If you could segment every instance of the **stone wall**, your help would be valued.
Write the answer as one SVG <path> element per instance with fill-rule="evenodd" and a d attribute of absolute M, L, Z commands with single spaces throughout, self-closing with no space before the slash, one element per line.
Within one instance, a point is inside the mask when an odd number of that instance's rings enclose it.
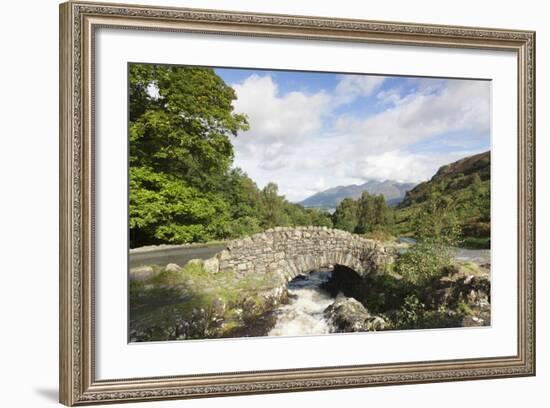
<path fill-rule="evenodd" d="M 213 273 L 233 270 L 240 275 L 264 273 L 274 273 L 282 276 L 288 281 L 301 274 L 307 273 L 320 268 L 335 265 L 342 265 L 352 269 L 362 276 L 384 270 L 383 265 L 392 261 L 393 251 L 382 246 L 379 242 L 361 237 L 344 231 L 322 227 L 310 227 L 277 227 L 249 237 L 229 242 L 226 249 L 204 262 L 205 269 Z"/>

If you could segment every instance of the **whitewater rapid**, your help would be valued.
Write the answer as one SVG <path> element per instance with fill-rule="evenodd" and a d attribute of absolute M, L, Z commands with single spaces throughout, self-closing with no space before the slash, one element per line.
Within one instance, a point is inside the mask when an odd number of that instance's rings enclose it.
<path fill-rule="evenodd" d="M 328 334 L 331 330 L 331 326 L 325 318 L 323 313 L 326 308 L 333 303 L 335 299 L 322 289 L 321 285 L 330 279 L 332 271 L 330 270 L 312 272 L 306 276 L 301 276 L 288 284 L 289 303 L 280 307 L 276 312 L 277 320 L 273 328 L 269 331 L 268 336 L 294 336 L 305 335 Z"/>

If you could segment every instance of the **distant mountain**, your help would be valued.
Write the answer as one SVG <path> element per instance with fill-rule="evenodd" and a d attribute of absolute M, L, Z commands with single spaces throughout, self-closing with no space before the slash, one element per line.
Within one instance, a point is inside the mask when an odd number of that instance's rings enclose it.
<path fill-rule="evenodd" d="M 387 180 L 382 182 L 372 180 L 360 185 L 338 186 L 315 194 L 298 203 L 307 208 L 317 208 L 334 209 L 345 198 L 351 198 L 356 199 L 360 197 L 364 190 L 374 195 L 382 194 L 390 206 L 394 206 L 400 203 L 406 192 L 414 187 L 415 183 L 402 183 L 395 181 Z"/>

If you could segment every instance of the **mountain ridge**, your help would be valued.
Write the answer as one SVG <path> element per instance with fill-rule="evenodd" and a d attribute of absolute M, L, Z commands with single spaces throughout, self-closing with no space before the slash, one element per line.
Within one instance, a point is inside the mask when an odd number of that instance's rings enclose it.
<path fill-rule="evenodd" d="M 481 182 L 486 182 L 490 180 L 490 166 L 491 160 L 490 151 L 486 151 L 457 160 L 454 162 L 441 166 L 435 174 L 427 181 L 419 183 L 406 193 L 404 199 L 399 203 L 399 207 L 402 208 L 426 201 L 431 194 L 435 192 L 442 194 L 449 194 L 468 187 L 471 185 L 475 174 L 479 177 Z"/>
<path fill-rule="evenodd" d="M 410 190 L 396 208 L 396 227 L 402 233 L 407 233 L 419 210 L 434 203 L 448 206 L 446 211 L 453 214 L 460 226 L 464 246 L 471 248 L 490 248 L 491 228 L 491 152 L 488 151 L 472 155 L 440 167 L 430 180 L 420 183 Z"/>
<path fill-rule="evenodd" d="M 389 205 L 396 205 L 405 197 L 405 193 L 416 185 L 415 183 L 403 183 L 393 180 L 375 181 L 377 180 L 370 180 L 362 184 L 340 185 L 317 193 L 299 202 L 302 205 L 307 208 L 335 208 L 345 198 L 351 198 L 356 199 L 360 197 L 363 191 L 366 191 L 373 195 L 382 194 Z"/>

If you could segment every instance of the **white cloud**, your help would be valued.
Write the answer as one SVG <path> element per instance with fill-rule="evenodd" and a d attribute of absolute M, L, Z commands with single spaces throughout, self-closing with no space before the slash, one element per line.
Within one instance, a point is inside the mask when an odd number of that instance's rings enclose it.
<path fill-rule="evenodd" d="M 252 75 L 242 83 L 233 85 L 238 97 L 235 103 L 235 111 L 247 114 L 250 125 L 250 131 L 240 134 L 235 141 L 236 150 L 240 154 L 237 158 L 241 167 L 247 167 L 246 162 L 254 161 L 256 166 L 266 170 L 273 170 L 283 167 L 285 163 L 284 157 L 289 156 L 293 145 L 301 143 L 304 137 L 320 132 L 322 125 L 322 117 L 330 107 L 330 97 L 323 91 L 310 95 L 295 91 L 280 96 L 277 85 L 269 75 L 264 76 Z"/>
<path fill-rule="evenodd" d="M 354 146 L 361 145 L 364 151 L 377 152 L 399 149 L 447 132 L 460 131 L 469 131 L 477 133 L 488 133 L 490 124 L 489 87 L 489 82 L 473 81 L 450 81 L 440 92 L 432 93 L 422 90 L 402 96 L 387 90 L 381 97 L 386 101 L 393 101 L 393 105 L 380 113 L 365 119 L 355 116 L 342 116 L 335 121 L 335 128 L 337 133 L 352 135 L 355 140 Z"/>
<path fill-rule="evenodd" d="M 353 173 L 357 179 L 393 180 L 404 182 L 418 182 L 429 178 L 434 175 L 441 165 L 455 161 L 469 154 L 463 152 L 447 154 L 433 155 L 429 155 L 405 152 L 405 151 L 394 150 L 384 152 L 380 154 L 370 155 L 364 157 L 354 163 Z"/>
<path fill-rule="evenodd" d="M 386 77 L 380 76 L 350 75 L 343 75 L 335 88 L 334 103 L 338 105 L 352 102 L 354 100 L 359 97 L 366 97 L 371 95 L 381 86 Z"/>
<path fill-rule="evenodd" d="M 400 102 L 401 98 L 400 93 L 398 89 L 390 89 L 388 90 L 384 90 L 377 93 L 376 97 L 379 101 L 380 103 L 385 104 L 392 104 L 396 105 Z"/>
<path fill-rule="evenodd" d="M 440 166 L 475 152 L 464 151 L 459 140 L 446 139 L 447 146 L 457 145 L 444 154 L 428 154 L 413 153 L 410 147 L 416 143 L 451 132 L 466 132 L 487 138 L 490 124 L 489 83 L 480 81 L 411 79 L 405 85 L 382 89 L 385 77 L 369 76 L 342 76 L 335 89 L 309 94 L 297 91 L 281 94 L 271 76 L 252 75 L 240 84 L 233 85 L 238 97 L 234 107 L 236 111 L 248 115 L 251 129 L 235 138 L 236 165 L 242 168 L 262 187 L 270 181 L 277 182 L 282 194 L 292 201 L 301 200 L 314 193 L 334 186 L 363 182 L 369 179 L 388 179 L 417 182 L 430 178 Z M 334 108 L 341 112 L 345 104 L 353 104 L 358 98 L 376 96 L 371 111 L 336 114 Z"/>
<path fill-rule="evenodd" d="M 252 75 L 242 83 L 233 86 L 238 96 L 235 106 L 236 111 L 245 112 L 248 116 L 252 126 L 248 135 L 251 139 L 255 135 L 260 135 L 259 141 L 265 144 L 291 140 L 296 137 L 306 135 L 319 130 L 321 126 L 321 115 L 329 108 L 330 97 L 324 92 L 308 95 L 296 91 L 280 96 L 276 85 L 270 76 L 261 77 L 256 75 Z"/>

